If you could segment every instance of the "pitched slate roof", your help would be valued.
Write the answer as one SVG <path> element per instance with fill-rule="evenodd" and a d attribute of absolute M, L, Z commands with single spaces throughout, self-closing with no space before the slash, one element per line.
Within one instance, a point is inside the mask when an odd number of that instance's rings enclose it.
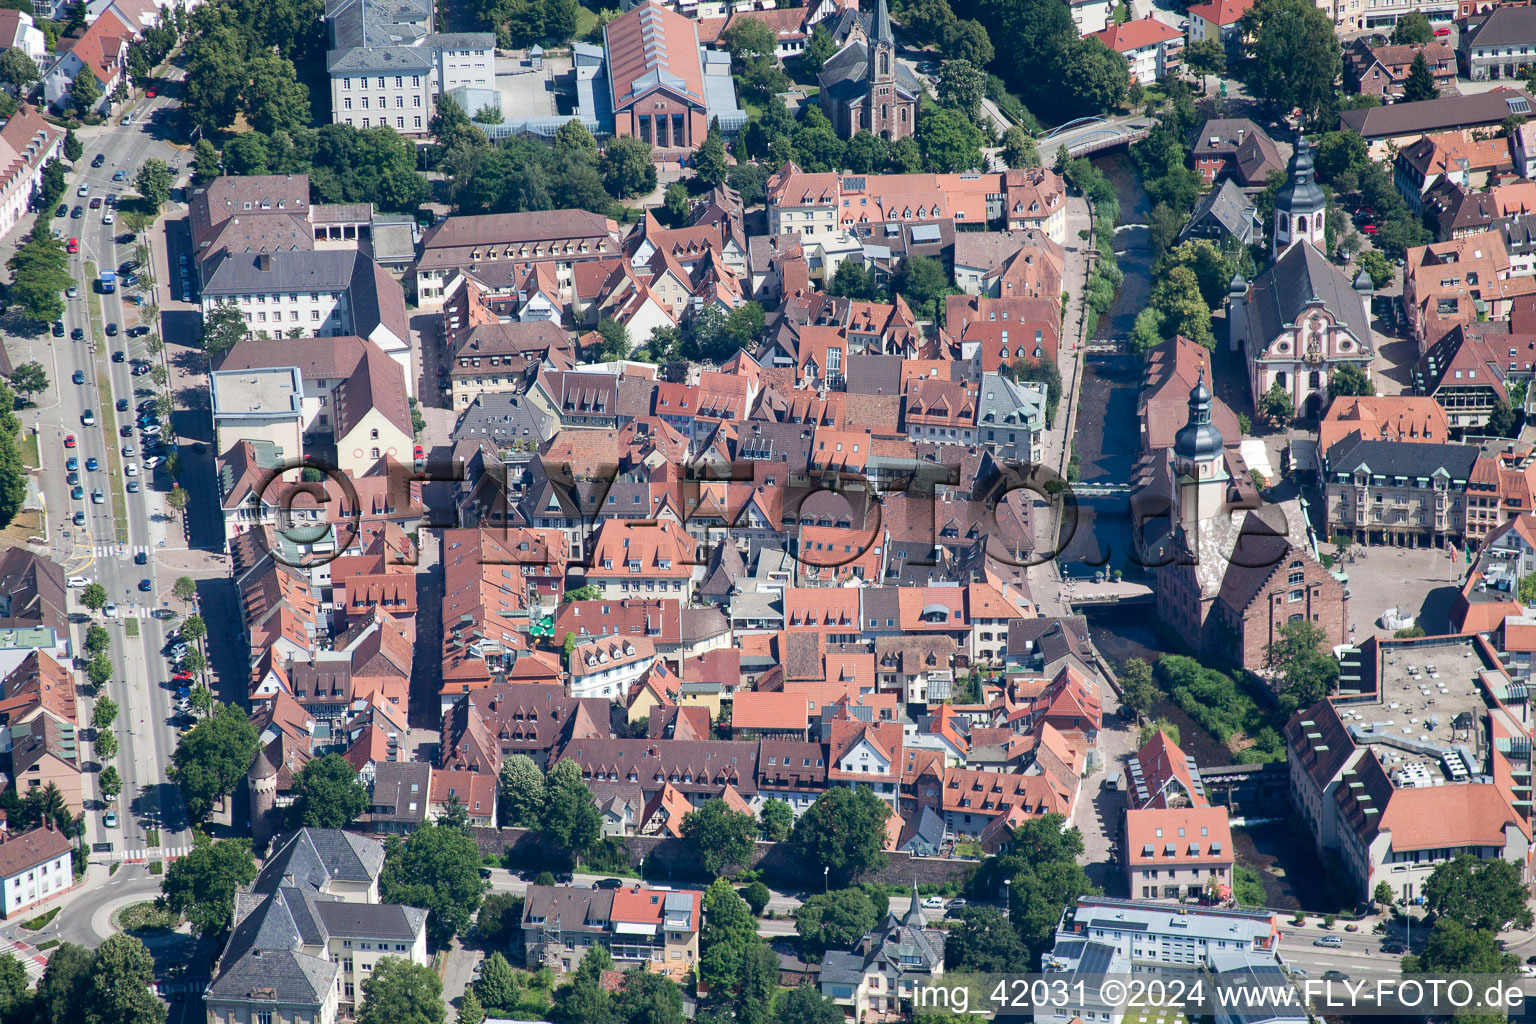
<path fill-rule="evenodd" d="M 292 876 L 293 882 L 321 891 L 333 880 L 365 884 L 377 878 L 383 867 L 383 848 L 378 842 L 338 829 L 304 828 L 276 842 L 273 853 L 252 887 L 254 892 L 273 892 L 282 884 L 287 876 Z"/>
<path fill-rule="evenodd" d="M 1352 280 L 1329 262 L 1325 256 L 1309 243 L 1302 242 L 1292 246 L 1254 281 L 1248 297 L 1248 308 L 1254 344 L 1265 345 L 1282 333 L 1286 326 L 1297 323 L 1302 311 L 1317 301 L 1360 341 L 1368 343 L 1371 337 L 1360 296 L 1354 289 Z"/>

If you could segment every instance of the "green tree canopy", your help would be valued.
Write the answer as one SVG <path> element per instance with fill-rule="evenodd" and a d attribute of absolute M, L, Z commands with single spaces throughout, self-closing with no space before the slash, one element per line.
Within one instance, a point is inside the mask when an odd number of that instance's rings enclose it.
<path fill-rule="evenodd" d="M 1462 853 L 1450 861 L 1437 866 L 1423 887 L 1425 905 L 1436 917 L 1457 922 L 1470 931 L 1502 932 L 1507 922 L 1523 930 L 1532 924 L 1532 913 L 1527 903 L 1529 895 L 1517 865 L 1501 860 L 1481 860 Z"/>
<path fill-rule="evenodd" d="M 236 892 L 256 878 L 256 865 L 248 840 L 234 838 L 212 841 L 201 833 L 195 833 L 194 848 L 190 853 L 170 863 L 165 872 L 162 887 L 168 907 L 185 917 L 202 936 L 216 935 L 231 922 Z"/>
<path fill-rule="evenodd" d="M 872 930 L 878 921 L 874 905 L 867 894 L 859 889 L 841 889 L 810 896 L 795 912 L 796 930 L 802 941 L 802 949 L 809 958 L 818 959 L 829 949 L 850 949 L 863 935 Z"/>
<path fill-rule="evenodd" d="M 165 1024 L 166 1007 L 153 993 L 154 959 L 140 939 L 125 933 L 118 933 L 107 938 L 97 947 L 84 993 L 81 1020 L 86 1024 Z"/>
<path fill-rule="evenodd" d="M 1266 653 L 1269 666 L 1276 674 L 1280 683 L 1282 698 L 1288 707 L 1296 709 L 1310 706 L 1323 698 L 1336 685 L 1339 670 L 1338 661 L 1325 650 L 1328 641 L 1326 631 L 1319 625 L 1301 619 L 1281 625 L 1278 639 L 1268 645 Z"/>
<path fill-rule="evenodd" d="M 529 756 L 520 753 L 511 755 L 503 762 L 499 776 L 498 807 L 502 825 L 537 827 L 542 815 L 545 801 L 545 781 L 543 773 Z"/>
<path fill-rule="evenodd" d="M 346 757 L 335 752 L 307 761 L 294 782 L 295 801 L 289 810 L 292 827 L 346 828 L 368 808 L 369 794 L 359 780 L 356 771 Z"/>
<path fill-rule="evenodd" d="M 706 869 L 716 876 L 728 865 L 749 866 L 759 825 L 750 812 L 737 812 L 730 809 L 723 800 L 716 798 L 708 801 L 685 816 L 682 824 L 683 839 L 694 848 Z"/>
<path fill-rule="evenodd" d="M 1342 64 L 1341 48 L 1330 18 L 1308 0 L 1260 0 L 1242 16 L 1243 36 L 1249 40 L 1246 79 L 1250 91 L 1284 112 L 1298 107 L 1307 120 L 1316 121 L 1333 100 L 1333 81 L 1339 76 Z"/>
<path fill-rule="evenodd" d="M 1414 10 L 1406 13 L 1397 20 L 1390 37 L 1391 43 L 1395 45 L 1412 44 L 1427 44 L 1434 39 L 1432 26 L 1425 12 Z"/>
<path fill-rule="evenodd" d="M 788 802 L 775 798 L 765 800 L 759 812 L 763 838 L 773 843 L 788 839 L 794 823 L 793 811 Z"/>
<path fill-rule="evenodd" d="M 655 189 L 657 182 L 657 172 L 651 157 L 651 146 L 639 139 L 631 137 L 619 137 L 608 141 L 600 162 L 603 185 L 611 196 L 621 199 L 647 194 Z"/>
<path fill-rule="evenodd" d="M 436 946 L 442 947 L 457 934 L 465 930 L 481 902 L 486 886 L 479 874 L 480 854 L 474 839 L 459 828 L 426 823 L 403 840 L 396 836 L 390 836 L 385 848 L 385 863 L 380 878 L 380 895 L 383 902 L 398 903 L 428 909 L 427 935 Z"/>
<path fill-rule="evenodd" d="M 363 999 L 358 1015 L 358 1024 L 445 1024 L 446 1012 L 441 983 L 435 971 L 427 965 L 416 964 L 405 958 L 389 956 L 380 958 L 362 985 Z"/>
<path fill-rule="evenodd" d="M 1422 48 L 1415 55 L 1404 83 L 1403 102 L 1420 102 L 1436 98 L 1439 91 Z"/>
<path fill-rule="evenodd" d="M 1026 962 L 1028 952 L 1004 913 L 996 908 L 987 906 L 968 906 L 961 913 L 958 925 L 949 930 L 945 943 L 945 967 L 951 971 L 986 973 L 1005 973 L 1016 970 L 1018 964 Z"/>
<path fill-rule="evenodd" d="M 803 864 L 827 866 L 836 880 L 843 882 L 865 872 L 882 868 L 888 862 L 884 852 L 885 823 L 891 811 L 867 786 L 855 788 L 837 787 L 826 792 L 801 815 L 792 829 L 790 840 L 798 849 Z"/>
<path fill-rule="evenodd" d="M 761 941 L 756 932 L 756 923 L 746 903 L 726 879 L 718 878 L 705 891 L 703 903 L 704 916 L 700 936 L 700 952 L 699 975 L 701 981 L 712 990 L 734 992 L 739 984 L 746 959 L 751 949 Z"/>
<path fill-rule="evenodd" d="M 212 812 L 214 803 L 233 791 L 246 774 L 259 747 L 257 734 L 245 713 L 233 705 L 224 705 L 211 717 L 199 723 L 183 735 L 173 754 L 169 777 L 179 785 L 188 814 L 195 821 L 202 821 Z"/>
<path fill-rule="evenodd" d="M 545 779 L 545 799 L 540 821 L 542 833 L 557 846 L 579 859 L 595 848 L 602 839 L 602 816 L 590 789 L 583 778 L 580 767 L 573 759 L 563 759 L 550 769 Z"/>

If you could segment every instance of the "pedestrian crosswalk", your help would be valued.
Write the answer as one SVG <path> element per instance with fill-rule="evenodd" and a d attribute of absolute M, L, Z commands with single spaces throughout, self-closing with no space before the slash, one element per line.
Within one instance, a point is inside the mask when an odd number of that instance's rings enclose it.
<path fill-rule="evenodd" d="M 29 979 L 35 981 L 41 978 L 45 970 L 46 964 L 46 959 L 34 949 L 24 943 L 14 942 L 0 935 L 0 955 L 10 954 L 15 956 L 21 964 Z"/>
<path fill-rule="evenodd" d="M 138 861 L 171 860 L 188 855 L 192 851 L 192 846 L 175 846 L 128 850 L 114 852 L 109 855 L 109 859 L 125 861 Z"/>
<path fill-rule="evenodd" d="M 148 556 L 152 549 L 146 545 L 137 545 L 133 546 L 113 544 L 96 544 L 91 547 L 91 552 L 98 558 L 127 558 L 141 553 Z"/>

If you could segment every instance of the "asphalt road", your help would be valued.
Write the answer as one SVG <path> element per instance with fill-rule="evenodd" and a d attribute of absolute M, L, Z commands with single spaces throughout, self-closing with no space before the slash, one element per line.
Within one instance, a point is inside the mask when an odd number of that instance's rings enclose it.
<path fill-rule="evenodd" d="M 127 339 L 128 328 L 139 324 L 138 312 L 122 290 L 99 296 L 101 314 L 93 319 L 90 300 L 97 283 L 86 275 L 86 262 L 114 270 L 131 256 L 135 242 L 117 243 L 127 228 L 103 223 L 107 208 L 89 209 L 90 198 L 130 193 L 135 172 L 150 156 L 180 164 L 181 155 L 150 129 L 149 113 L 174 102 L 164 96 L 138 104 L 133 125 L 109 124 L 93 134 L 80 133 L 85 148 L 63 201 L 87 207 L 82 218 L 54 218 L 49 225 L 79 240 L 79 252 L 70 262 L 81 293 L 66 303 L 64 338 L 51 338 L 49 371 L 58 399 L 41 410 L 38 423 L 43 466 L 42 489 L 47 496 L 54 553 L 70 576 L 84 576 L 104 586 L 119 616 L 104 620 L 112 636 L 111 657 L 117 671 L 105 689 L 121 708 L 115 728 L 120 749 L 114 761 L 124 782 L 115 828 L 104 826 L 106 808 L 94 773 L 87 777 L 87 841 L 113 843 L 113 852 L 94 856 L 111 860 L 140 850 L 147 859 L 191 845 L 178 791 L 164 777 L 177 741 L 169 667 L 161 652 L 166 640 L 165 625 L 147 614 L 168 602 L 173 575 L 156 573 L 157 551 L 169 528 L 175 528 L 162 501 L 171 481 L 163 471 L 142 470 L 142 437 L 108 434 L 104 416 L 120 399 L 128 401 L 129 413 L 113 413 L 119 426 L 132 420 L 134 406 L 155 394 L 149 376 L 132 376 L 130 359 L 148 359 L 143 337 Z M 71 499 L 64 460 L 77 456 L 83 500 Z M 76 606 L 77 649 L 91 618 L 83 606 Z M 162 830 L 159 851 L 147 848 L 147 827 Z M 113 501 L 124 502 L 126 530 L 121 533 Z M 95 413 L 96 425 L 86 427 L 82 417 L 87 408 Z M 116 337 L 103 336 L 107 322 L 119 326 Z M 83 527 L 69 521 L 78 510 L 86 515 Z M 63 447 L 69 433 L 79 439 L 76 449 Z M 129 480 L 139 480 L 139 493 L 125 492 Z M 74 342 L 68 334 L 79 327 L 86 339 Z M 98 152 L 105 158 L 101 168 L 89 166 Z M 112 363 L 112 352 L 124 352 L 129 359 Z M 123 458 L 123 445 L 133 445 L 135 456 Z M 138 636 L 129 636 L 129 620 L 137 622 Z M 127 462 L 140 471 L 135 476 L 123 472 Z M 76 370 L 84 375 L 83 385 L 71 382 Z M 90 458 L 98 459 L 98 471 L 86 470 Z M 111 180 L 117 170 L 125 171 L 126 181 Z M 147 557 L 146 565 L 133 564 L 139 552 Z M 91 499 L 98 488 L 104 495 L 100 504 Z M 139 582 L 148 579 L 152 589 L 142 592 Z M 155 275 L 163 282 L 168 275 L 162 266 Z M 82 183 L 90 188 L 87 196 L 77 195 Z"/>

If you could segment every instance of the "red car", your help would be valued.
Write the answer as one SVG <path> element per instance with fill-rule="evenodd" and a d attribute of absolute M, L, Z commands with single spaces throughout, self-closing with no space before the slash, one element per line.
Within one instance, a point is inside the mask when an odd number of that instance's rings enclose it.
<path fill-rule="evenodd" d="M 74 434 L 66 434 L 64 440 L 64 446 L 67 448 L 75 448 L 77 444 L 77 440 Z"/>
<path fill-rule="evenodd" d="M 146 94 L 146 98 L 155 98 L 157 95 L 157 91 L 155 87 L 152 86 L 147 89 Z"/>
<path fill-rule="evenodd" d="M 1375 235 L 1378 233 L 1378 229 L 1376 225 L 1371 223 L 1366 223 L 1361 228 L 1361 232 L 1367 235 Z"/>
<path fill-rule="evenodd" d="M 1434 35 L 1438 37 L 1450 36 L 1450 28 L 1442 27 L 1434 30 Z"/>
<path fill-rule="evenodd" d="M 424 460 L 424 449 L 422 445 L 416 444 L 414 447 L 414 459 L 419 462 Z"/>
<path fill-rule="evenodd" d="M 77 238 L 72 237 L 68 239 L 66 248 L 68 254 L 74 254 L 78 253 L 79 243 Z"/>

